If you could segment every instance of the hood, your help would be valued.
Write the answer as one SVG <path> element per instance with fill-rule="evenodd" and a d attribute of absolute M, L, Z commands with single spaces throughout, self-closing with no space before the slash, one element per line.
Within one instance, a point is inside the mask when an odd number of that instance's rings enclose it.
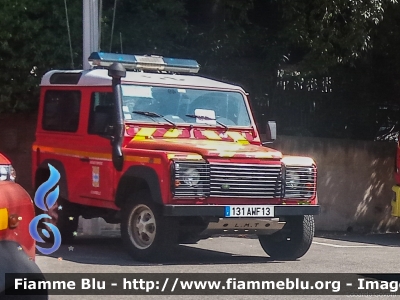
<path fill-rule="evenodd" d="M 281 159 L 282 155 L 281 152 L 265 147 L 256 145 L 225 141 L 204 140 L 192 139 L 184 139 L 181 138 L 177 139 L 157 139 L 131 140 L 124 148 L 145 149 L 172 152 L 181 152 L 196 153 L 208 158 L 217 157 L 240 158 L 254 158 Z"/>

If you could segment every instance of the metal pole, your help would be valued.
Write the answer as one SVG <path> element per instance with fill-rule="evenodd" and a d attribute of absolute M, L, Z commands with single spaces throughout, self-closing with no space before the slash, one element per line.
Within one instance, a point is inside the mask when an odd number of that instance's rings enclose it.
<path fill-rule="evenodd" d="M 109 52 L 112 52 L 112 48 L 113 36 L 115 21 L 116 9 L 117 4 L 117 0 L 114 0 L 114 3 L 113 18 L 111 32 L 111 36 L 110 45 Z"/>
<path fill-rule="evenodd" d="M 99 11 L 98 0 L 83 0 L 83 69 L 90 69 L 90 66 L 88 62 L 88 58 L 91 53 L 99 50 Z"/>
<path fill-rule="evenodd" d="M 102 28 L 101 24 L 103 16 L 103 0 L 99 0 L 99 5 L 98 24 L 98 48 L 100 51 L 101 47 L 101 44 Z"/>
<path fill-rule="evenodd" d="M 67 2 L 68 1 L 64 0 L 65 10 L 66 15 L 66 19 L 68 35 L 70 49 L 71 63 L 71 68 L 74 69 L 74 63 L 73 54 L 72 45 L 70 29 L 68 13 Z"/>
<path fill-rule="evenodd" d="M 90 69 L 90 65 L 88 62 L 88 58 L 91 53 L 99 50 L 99 11 L 98 0 L 83 0 L 83 69 L 85 70 Z M 100 218 L 91 219 L 87 220 L 87 219 L 80 218 L 80 223 L 82 226 L 83 232 L 84 234 L 97 235 L 101 234 L 101 222 Z"/>

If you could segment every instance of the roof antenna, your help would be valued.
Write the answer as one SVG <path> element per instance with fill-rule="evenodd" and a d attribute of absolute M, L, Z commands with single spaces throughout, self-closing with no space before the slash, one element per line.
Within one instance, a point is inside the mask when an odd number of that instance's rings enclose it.
<path fill-rule="evenodd" d="M 70 51 L 71 61 L 71 66 L 73 70 L 74 68 L 74 62 L 73 57 L 72 44 L 71 39 L 70 28 L 68 16 L 67 4 L 66 0 L 64 0 L 65 8 L 66 18 L 68 34 L 69 42 Z"/>
<path fill-rule="evenodd" d="M 102 30 L 102 18 L 103 12 L 103 0 L 99 0 L 99 11 L 98 28 L 98 49 L 101 49 Z"/>
<path fill-rule="evenodd" d="M 123 50 L 122 41 L 122 34 L 120 31 L 120 42 L 121 50 L 121 54 L 123 54 Z"/>
<path fill-rule="evenodd" d="M 113 19 L 112 24 L 111 35 L 110 48 L 109 52 L 111 52 L 113 37 L 114 28 L 115 22 L 116 8 L 117 0 L 114 0 L 114 4 Z"/>

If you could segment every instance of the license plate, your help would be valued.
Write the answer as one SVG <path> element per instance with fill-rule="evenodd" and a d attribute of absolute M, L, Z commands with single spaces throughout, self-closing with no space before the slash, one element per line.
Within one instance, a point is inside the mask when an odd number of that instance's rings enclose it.
<path fill-rule="evenodd" d="M 234 205 L 232 206 L 226 206 L 225 209 L 225 217 L 274 217 L 274 206 L 272 205 Z"/>

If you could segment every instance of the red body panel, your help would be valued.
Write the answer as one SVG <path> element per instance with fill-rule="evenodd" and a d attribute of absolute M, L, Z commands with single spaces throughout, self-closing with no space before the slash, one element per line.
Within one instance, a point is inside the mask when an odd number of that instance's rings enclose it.
<path fill-rule="evenodd" d="M 11 164 L 11 163 L 4 155 L 0 153 L 0 164 Z"/>
<path fill-rule="evenodd" d="M 34 217 L 34 206 L 31 198 L 27 192 L 18 184 L 8 181 L 0 181 L 0 208 L 7 208 L 9 215 L 15 214 L 22 218 L 16 228 L 10 229 L 0 230 L 0 240 L 14 241 L 20 244 L 23 249 L 33 261 L 35 258 L 35 242 L 29 234 L 29 224 Z"/>

